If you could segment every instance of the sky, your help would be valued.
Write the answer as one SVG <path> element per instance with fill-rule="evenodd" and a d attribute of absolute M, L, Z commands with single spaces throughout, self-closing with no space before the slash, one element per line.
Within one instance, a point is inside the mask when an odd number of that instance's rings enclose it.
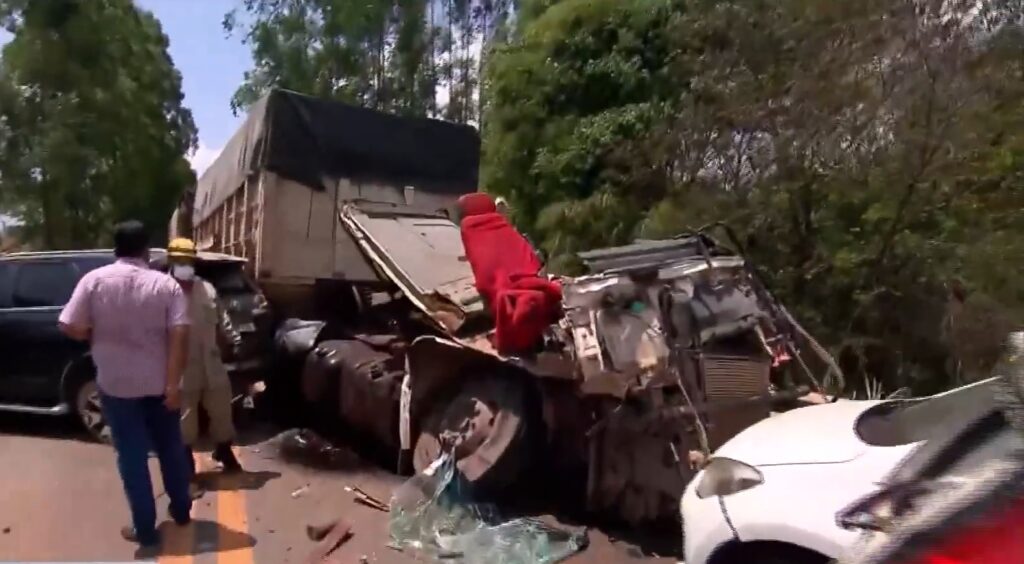
<path fill-rule="evenodd" d="M 186 106 L 191 109 L 199 131 L 199 147 L 189 159 L 197 173 L 201 174 L 214 159 L 241 123 L 242 117 L 233 116 L 230 107 L 230 100 L 251 62 L 249 50 L 238 37 L 227 37 L 221 25 L 224 15 L 241 4 L 241 0 L 136 0 L 136 4 L 154 14 L 160 21 L 170 43 L 169 49 L 171 57 L 182 75 Z"/>
<path fill-rule="evenodd" d="M 199 132 L 198 148 L 188 159 L 199 176 L 213 161 L 242 121 L 242 117 L 236 117 L 231 113 L 230 100 L 235 90 L 242 81 L 244 71 L 250 67 L 250 53 L 239 37 L 227 37 L 222 27 L 223 15 L 241 4 L 241 0 L 135 0 L 138 6 L 153 13 L 161 22 L 164 33 L 168 36 L 170 55 L 183 78 L 184 102 L 191 110 Z M 0 47 L 10 40 L 10 35 L 0 30 Z M 13 220 L 0 213 L 0 232 L 4 223 Z"/>
<path fill-rule="evenodd" d="M 251 62 L 249 50 L 238 37 L 227 37 L 222 27 L 223 15 L 241 4 L 241 0 L 135 0 L 138 6 L 153 13 L 160 21 L 170 43 L 169 50 L 174 63 L 182 75 L 186 106 L 191 109 L 199 131 L 199 147 L 189 160 L 200 175 L 214 159 L 241 122 L 242 118 L 233 116 L 230 107 L 230 100 Z M 0 30 L 0 47 L 10 39 L 10 35 Z"/>

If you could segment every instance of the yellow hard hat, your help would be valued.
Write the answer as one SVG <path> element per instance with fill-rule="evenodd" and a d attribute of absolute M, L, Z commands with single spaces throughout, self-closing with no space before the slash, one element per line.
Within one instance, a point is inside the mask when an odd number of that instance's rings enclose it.
<path fill-rule="evenodd" d="M 197 255 L 196 245 L 192 240 L 185 238 L 176 238 L 169 243 L 167 250 L 168 257 L 185 258 L 195 258 Z"/>

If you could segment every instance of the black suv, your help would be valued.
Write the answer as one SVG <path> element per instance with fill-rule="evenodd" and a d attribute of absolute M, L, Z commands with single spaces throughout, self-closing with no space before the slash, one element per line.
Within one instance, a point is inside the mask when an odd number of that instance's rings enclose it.
<path fill-rule="evenodd" d="M 109 430 L 102 417 L 95 380 L 95 368 L 89 355 L 88 346 L 68 339 L 58 330 L 58 317 L 77 283 L 86 272 L 114 262 L 115 258 L 110 250 L 25 253 L 0 255 L 0 411 L 55 415 L 76 414 L 93 437 L 109 441 Z M 221 304 L 227 311 L 241 337 L 240 347 L 223 352 L 234 381 L 236 374 L 258 372 L 262 364 L 261 354 L 270 338 L 270 316 L 261 293 L 244 272 L 245 260 L 223 255 L 201 254 L 196 272 L 217 287 Z M 165 251 L 153 250 L 154 259 Z"/>

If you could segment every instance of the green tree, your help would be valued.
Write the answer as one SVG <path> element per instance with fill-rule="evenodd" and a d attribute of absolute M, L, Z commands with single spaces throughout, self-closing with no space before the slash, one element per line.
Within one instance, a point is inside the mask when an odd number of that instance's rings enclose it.
<path fill-rule="evenodd" d="M 772 274 L 774 284 L 836 349 L 853 373 L 880 380 L 890 389 L 906 385 L 928 392 L 958 382 L 961 376 L 947 362 L 950 343 L 941 332 L 949 312 L 946 285 L 956 277 L 983 293 L 999 291 L 1004 311 L 1020 310 L 1023 302 L 976 262 L 975 243 L 988 241 L 988 260 L 1013 257 L 1022 226 L 1003 214 L 1005 204 L 1020 200 L 1020 186 L 1007 169 L 992 171 L 993 162 L 1019 151 L 1021 82 L 1005 78 L 1020 76 L 1020 32 L 997 22 L 1018 20 L 1019 10 L 994 3 L 896 2 L 865 1 L 822 8 L 812 2 L 795 1 L 716 4 L 681 21 L 683 34 L 703 30 L 704 54 L 685 70 L 705 78 L 685 95 L 673 125 L 659 142 L 673 144 L 672 155 L 684 154 L 683 147 L 703 146 L 664 205 L 680 213 L 664 213 L 646 225 L 661 233 L 678 231 L 688 203 L 714 193 L 712 211 L 742 228 L 752 256 Z M 977 340 L 989 358 L 967 359 L 981 368 L 992 363 L 991 353 L 1009 325 L 999 310 L 978 311 L 990 329 L 987 334 L 959 334 L 952 345 Z M 691 222 L 711 221 L 705 206 Z"/>
<path fill-rule="evenodd" d="M 0 68 L 0 206 L 12 210 L 24 223 L 24 234 L 50 248 L 85 247 L 105 243 L 110 224 L 127 217 L 139 218 L 160 235 L 183 189 L 195 180 L 185 156 L 196 144 L 196 130 L 190 112 L 182 106 L 181 78 L 167 53 L 168 41 L 154 16 L 139 9 L 129 0 L 5 0 L 0 1 L 0 17 L 13 38 L 3 49 Z"/>
<path fill-rule="evenodd" d="M 638 184 L 626 178 L 650 164 L 623 154 L 621 149 L 644 137 L 669 116 L 676 80 L 671 74 L 677 57 L 669 34 L 678 15 L 676 3 L 666 0 L 567 0 L 556 3 L 528 5 L 532 19 L 509 44 L 497 48 L 488 68 L 486 87 L 487 102 L 484 126 L 484 188 L 508 196 L 518 220 L 535 234 L 555 260 L 556 269 L 570 265 L 573 253 L 603 244 L 627 242 L 631 238 L 646 208 L 664 197 L 665 183 Z"/>
<path fill-rule="evenodd" d="M 235 111 L 243 110 L 274 86 L 404 115 L 441 117 L 463 123 L 479 121 L 481 100 L 479 95 L 480 69 L 492 43 L 505 38 L 516 3 L 512 0 L 368 0 L 360 3 L 347 0 L 245 0 L 241 9 L 227 14 L 223 25 L 228 32 L 239 34 L 252 50 L 253 64 L 231 102 Z"/>
<path fill-rule="evenodd" d="M 810 0 L 686 0 L 651 2 L 565 0 L 533 3 L 532 18 L 490 62 L 485 127 L 485 187 L 511 197 L 520 224 L 535 232 L 557 265 L 572 269 L 574 252 L 642 237 L 669 236 L 720 219 L 738 228 L 741 244 L 788 304 L 835 348 L 852 374 L 877 379 L 890 389 L 908 384 L 926 392 L 970 377 L 950 364 L 986 367 L 994 343 L 1024 305 L 1024 285 L 1005 266 L 1020 254 L 1024 227 L 1021 223 L 1022 57 L 1021 9 L 1014 2 L 900 1 L 867 0 L 824 5 Z M 971 291 L 974 315 L 952 317 L 980 319 L 942 333 L 950 318 L 948 285 L 956 279 Z M 948 357 L 957 346 L 975 359 Z"/>

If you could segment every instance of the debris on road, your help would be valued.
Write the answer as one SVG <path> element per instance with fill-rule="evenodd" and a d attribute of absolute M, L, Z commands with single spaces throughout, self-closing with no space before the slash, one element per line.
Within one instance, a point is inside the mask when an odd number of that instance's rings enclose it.
<path fill-rule="evenodd" d="M 330 470 L 345 470 L 361 465 L 361 459 L 350 450 L 334 445 L 310 429 L 292 429 L 282 432 L 270 440 L 271 444 L 276 444 L 281 456 L 285 461 L 319 469 Z"/>
<path fill-rule="evenodd" d="M 532 518 L 503 519 L 494 505 L 472 502 L 466 491 L 465 485 L 456 474 L 454 459 L 445 453 L 423 472 L 414 476 L 397 489 L 392 499 L 389 532 L 395 548 L 411 548 L 435 560 L 459 559 L 468 564 L 496 562 L 534 562 L 544 564 L 559 562 L 585 549 L 589 543 L 586 530 L 574 532 L 556 528 Z"/>
<path fill-rule="evenodd" d="M 308 493 L 309 489 L 309 484 L 301 487 L 295 490 L 291 494 L 292 499 L 296 499 Z"/>
<path fill-rule="evenodd" d="M 339 519 L 335 522 L 325 525 L 307 525 L 307 534 L 311 540 L 318 541 L 317 545 L 306 560 L 310 564 L 319 564 L 338 548 L 353 536 L 352 525 L 344 519 Z"/>
<path fill-rule="evenodd" d="M 390 506 L 386 503 L 377 499 L 361 489 L 357 486 L 346 486 L 345 491 L 353 494 L 355 502 L 362 504 L 374 509 L 384 512 L 390 512 Z"/>
<path fill-rule="evenodd" d="M 320 525 L 307 525 L 306 530 L 307 536 L 310 540 L 318 542 L 324 539 L 338 522 L 339 521 L 334 521 Z"/>

